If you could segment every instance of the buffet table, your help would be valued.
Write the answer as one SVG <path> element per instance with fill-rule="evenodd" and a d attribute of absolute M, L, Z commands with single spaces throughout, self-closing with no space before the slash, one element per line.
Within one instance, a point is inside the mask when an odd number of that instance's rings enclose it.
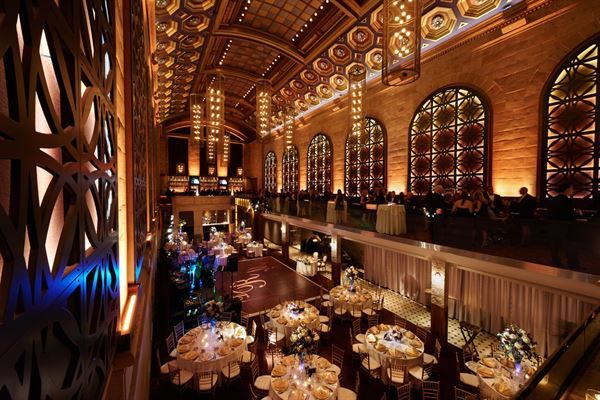
<path fill-rule="evenodd" d="M 316 307 L 301 300 L 297 300 L 293 301 L 287 301 L 277 305 L 270 311 L 269 315 L 273 328 L 284 333 L 286 337 L 289 337 L 293 329 L 302 324 L 306 325 L 306 327 L 314 331 L 318 329 L 320 321 L 319 320 L 319 312 Z"/>
<path fill-rule="evenodd" d="M 392 204 L 380 204 L 377 208 L 376 232 L 393 235 L 406 234 L 406 217 L 404 205 Z"/>
<path fill-rule="evenodd" d="M 414 333 L 405 329 L 395 325 L 379 324 L 368 329 L 365 334 L 366 343 L 369 354 L 380 363 L 382 369 L 380 376 L 384 377 L 388 375 L 385 372 L 390 362 L 395 359 L 401 359 L 406 360 L 407 367 L 419 366 L 423 364 L 423 356 L 424 344 Z"/>
<path fill-rule="evenodd" d="M 269 389 L 269 397 L 274 400 L 325 400 L 336 399 L 339 386 L 339 380 L 334 367 L 327 359 L 316 355 L 308 355 L 304 357 L 304 363 L 301 365 L 298 355 L 290 355 L 282 358 L 281 362 L 276 364 L 271 372 L 271 377 Z M 314 369 L 314 373 L 310 374 L 308 369 Z"/>
<path fill-rule="evenodd" d="M 178 341 L 177 350 L 177 362 L 179 368 L 194 372 L 211 371 L 218 373 L 231 362 L 239 359 L 247 348 L 246 343 L 246 331 L 244 327 L 232 322 L 226 322 L 217 322 L 214 327 L 210 324 L 205 324 L 192 329 L 187 333 Z"/>
<path fill-rule="evenodd" d="M 318 259 L 314 257 L 307 257 L 306 260 L 300 259 L 296 259 L 296 271 L 302 275 L 309 276 L 316 276 L 317 272 Z"/>

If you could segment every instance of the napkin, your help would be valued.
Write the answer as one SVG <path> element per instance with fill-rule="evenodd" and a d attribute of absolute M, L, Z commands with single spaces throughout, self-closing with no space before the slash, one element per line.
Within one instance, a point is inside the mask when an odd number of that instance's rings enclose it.
<path fill-rule="evenodd" d="M 389 355 L 393 357 L 403 357 L 404 355 L 404 354 L 401 350 L 394 348 L 390 348 L 388 351 Z"/>
<path fill-rule="evenodd" d="M 243 339 L 235 338 L 230 341 L 230 345 L 233 347 L 237 347 L 243 344 L 246 341 Z"/>
<path fill-rule="evenodd" d="M 336 383 L 337 383 L 338 379 L 335 373 L 331 372 L 327 372 L 322 375 L 323 380 L 328 384 L 332 385 Z"/>
<path fill-rule="evenodd" d="M 287 370 L 285 366 L 281 365 L 276 365 L 273 369 L 271 373 L 271 375 L 275 377 L 279 377 L 284 376 L 287 372 Z"/>
<path fill-rule="evenodd" d="M 379 327 L 375 326 L 374 326 L 369 329 L 369 331 L 370 331 L 375 335 L 379 334 L 380 332 L 380 331 Z"/>
<path fill-rule="evenodd" d="M 314 388 L 311 392 L 311 393 L 316 399 L 321 400 L 325 400 L 329 398 L 331 396 L 332 392 L 328 389 L 325 387 L 321 387 Z"/>
<path fill-rule="evenodd" d="M 285 366 L 292 366 L 294 365 L 296 360 L 296 356 L 294 355 L 289 355 L 282 358 L 281 364 Z"/>
<path fill-rule="evenodd" d="M 288 397 L 288 400 L 304 400 L 305 398 L 304 392 L 300 391 L 302 390 L 295 389 L 291 391 Z"/>
<path fill-rule="evenodd" d="M 278 323 L 284 325 L 288 322 L 287 321 L 284 317 L 279 317 L 277 320 Z"/>
<path fill-rule="evenodd" d="M 288 389 L 289 383 L 286 379 L 280 378 L 276 378 L 272 380 L 271 384 L 275 391 L 280 392 L 280 393 L 285 391 Z"/>
<path fill-rule="evenodd" d="M 420 352 L 413 347 L 412 346 L 408 346 L 406 350 L 406 354 L 410 357 L 418 357 L 420 354 Z"/>
<path fill-rule="evenodd" d="M 366 336 L 366 341 L 372 343 L 373 343 L 377 341 L 377 339 L 373 333 L 368 333 Z"/>
<path fill-rule="evenodd" d="M 179 344 L 182 345 L 189 344 L 193 339 L 193 337 L 191 336 L 185 335 L 187 336 L 183 336 L 179 341 Z"/>
<path fill-rule="evenodd" d="M 225 356 L 230 354 L 232 350 L 229 346 L 225 345 L 226 346 L 222 346 L 218 351 L 218 354 L 222 356 Z"/>
<path fill-rule="evenodd" d="M 238 338 L 243 338 L 246 336 L 246 332 L 244 328 L 243 327 L 239 327 L 237 328 L 236 328 L 234 336 Z"/>
<path fill-rule="evenodd" d="M 280 316 L 280 312 L 276 311 L 272 311 L 271 314 L 271 318 L 279 318 Z"/>
<path fill-rule="evenodd" d="M 423 346 L 421 341 L 417 339 L 410 340 L 410 345 L 416 348 L 421 348 Z"/>
<path fill-rule="evenodd" d="M 182 359 L 183 358 L 186 360 L 191 361 L 195 360 L 198 356 L 198 353 L 195 351 L 189 351 L 182 355 Z"/>
<path fill-rule="evenodd" d="M 513 390 L 512 389 L 509 385 L 504 382 L 498 382 L 500 383 L 496 383 L 495 386 L 496 390 L 501 394 L 505 396 L 510 396 L 513 394 Z"/>
<path fill-rule="evenodd" d="M 484 357 L 482 360 L 483 364 L 488 367 L 491 368 L 495 368 L 497 364 L 497 362 L 494 358 L 490 357 Z"/>
<path fill-rule="evenodd" d="M 495 376 L 494 371 L 491 369 L 487 367 L 483 366 L 477 368 L 477 371 L 482 377 L 487 378 L 494 378 Z"/>
<path fill-rule="evenodd" d="M 323 358 L 319 358 L 317 361 L 317 366 L 322 369 L 326 369 L 330 367 L 331 365 L 331 364 L 327 359 Z"/>
<path fill-rule="evenodd" d="M 409 339 L 413 339 L 415 338 L 415 334 L 414 333 L 410 331 L 406 331 L 403 335 Z"/>
<path fill-rule="evenodd" d="M 389 325 L 381 323 L 378 326 L 381 332 L 382 331 L 386 331 L 390 329 Z"/>
<path fill-rule="evenodd" d="M 374 346 L 376 350 L 380 352 L 384 352 L 387 351 L 388 347 L 381 343 L 378 343 Z"/>
<path fill-rule="evenodd" d="M 177 352 L 180 354 L 186 353 L 190 351 L 191 348 L 190 347 L 188 344 L 182 344 L 184 345 L 179 345 L 177 348 Z"/>
<path fill-rule="evenodd" d="M 200 361 L 207 361 L 211 360 L 215 358 L 215 354 L 212 352 L 203 352 L 205 353 L 201 353 L 199 357 Z"/>

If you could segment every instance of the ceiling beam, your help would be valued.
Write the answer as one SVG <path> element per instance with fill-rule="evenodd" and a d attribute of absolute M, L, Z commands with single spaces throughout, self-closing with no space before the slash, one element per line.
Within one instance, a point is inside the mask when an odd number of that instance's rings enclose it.
<path fill-rule="evenodd" d="M 260 80 L 265 78 L 249 73 L 243 69 L 225 66 L 218 66 L 220 67 L 207 69 L 203 72 L 208 75 L 217 74 L 221 74 L 225 76 L 235 77 L 255 83 Z"/>
<path fill-rule="evenodd" d="M 235 117 L 230 117 L 225 119 L 225 128 L 233 132 L 237 136 L 245 142 L 249 142 L 256 139 L 255 129 L 239 119 Z M 190 127 L 189 113 L 180 113 L 171 117 L 167 120 L 163 122 L 163 134 L 168 136 L 172 132 L 179 129 Z"/>
<path fill-rule="evenodd" d="M 262 44 L 271 48 L 285 55 L 303 66 L 306 62 L 304 56 L 298 52 L 296 48 L 286 41 L 282 39 L 266 33 L 250 28 L 238 26 L 229 26 L 225 27 L 219 27 L 213 32 L 213 36 L 232 39 L 239 39 Z"/>
<path fill-rule="evenodd" d="M 344 0 L 330 0 L 333 5 L 343 12 L 348 16 L 356 20 L 360 17 L 360 6 L 356 5 L 352 0 L 351 4 L 347 4 L 348 2 Z"/>

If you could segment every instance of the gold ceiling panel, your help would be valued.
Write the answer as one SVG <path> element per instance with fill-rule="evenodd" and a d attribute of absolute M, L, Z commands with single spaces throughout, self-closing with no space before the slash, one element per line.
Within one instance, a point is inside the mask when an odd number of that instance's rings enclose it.
<path fill-rule="evenodd" d="M 347 40 L 353 50 L 364 51 L 373 46 L 375 42 L 375 33 L 369 29 L 365 26 L 357 26 L 350 31 L 347 35 Z"/>
<path fill-rule="evenodd" d="M 479 18 L 485 14 L 497 8 L 500 4 L 502 0 L 458 0 L 457 7 L 461 15 L 465 17 L 472 18 Z"/>
<path fill-rule="evenodd" d="M 317 94 L 323 99 L 329 99 L 333 96 L 334 92 L 332 88 L 327 84 L 321 84 L 317 86 Z"/>
<path fill-rule="evenodd" d="M 374 48 L 368 52 L 365 57 L 365 61 L 369 69 L 378 71 L 382 69 L 383 59 L 383 54 L 381 48 Z"/>
<path fill-rule="evenodd" d="M 352 58 L 352 52 L 350 48 L 344 44 L 336 44 L 329 49 L 329 56 L 336 64 L 340 65 L 344 65 L 348 63 Z"/>
<path fill-rule="evenodd" d="M 194 12 L 205 12 L 211 9 L 215 6 L 215 0 L 185 0 L 184 3 L 184 7 Z"/>
<path fill-rule="evenodd" d="M 422 37 L 430 40 L 437 41 L 451 33 L 456 25 L 457 21 L 456 16 L 451 8 L 443 7 L 435 7 L 424 15 L 421 20 L 421 31 Z"/>

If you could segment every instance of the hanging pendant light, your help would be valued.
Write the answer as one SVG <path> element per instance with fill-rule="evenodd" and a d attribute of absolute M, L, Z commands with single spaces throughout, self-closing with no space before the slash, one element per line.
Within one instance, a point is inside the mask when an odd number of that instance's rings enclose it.
<path fill-rule="evenodd" d="M 191 94 L 190 99 L 190 113 L 191 133 L 193 138 L 198 141 L 202 140 L 203 132 L 203 121 L 204 117 L 203 113 L 204 109 L 203 99 L 200 94 Z"/>
<path fill-rule="evenodd" d="M 218 144 L 219 140 L 223 141 L 224 127 L 224 104 L 225 100 L 223 84 L 223 80 L 221 75 L 216 75 L 213 79 L 207 90 L 206 97 L 206 114 L 208 131 L 207 132 L 207 161 L 211 164 L 216 164 L 217 158 Z"/>
<path fill-rule="evenodd" d="M 350 127 L 351 134 L 359 139 L 364 131 L 365 125 L 364 100 L 366 89 L 366 67 L 357 64 L 352 67 L 349 72 L 349 87 L 348 91 L 349 105 Z"/>
<path fill-rule="evenodd" d="M 261 139 L 269 135 L 271 131 L 271 121 L 272 117 L 271 98 L 272 95 L 270 82 L 267 80 L 260 80 L 256 85 L 256 128 L 258 135 Z"/>
<path fill-rule="evenodd" d="M 420 75 L 421 37 L 421 9 L 420 0 L 384 0 L 383 13 L 384 38 L 383 43 L 383 61 L 382 80 L 385 85 L 392 86 L 399 86 L 416 81 Z"/>
<path fill-rule="evenodd" d="M 285 107 L 283 114 L 284 121 L 284 134 L 286 149 L 289 149 L 293 147 L 295 130 L 295 109 L 292 104 Z"/>

